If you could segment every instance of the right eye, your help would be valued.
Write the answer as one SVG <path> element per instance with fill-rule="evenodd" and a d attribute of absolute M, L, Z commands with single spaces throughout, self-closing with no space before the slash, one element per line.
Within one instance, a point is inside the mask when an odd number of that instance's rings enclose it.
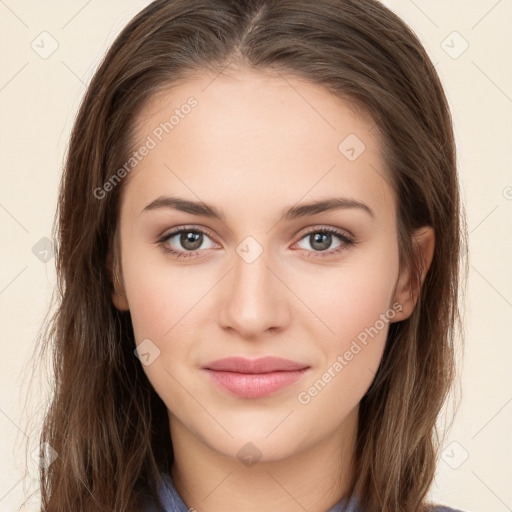
<path fill-rule="evenodd" d="M 193 228 L 178 228 L 163 236 L 157 241 L 162 247 L 166 251 L 178 257 L 191 257 L 195 256 L 197 252 L 203 252 L 200 248 L 205 241 L 205 237 L 210 238 L 207 232 L 201 229 Z M 205 249 L 210 249 L 214 245 L 210 245 Z"/>

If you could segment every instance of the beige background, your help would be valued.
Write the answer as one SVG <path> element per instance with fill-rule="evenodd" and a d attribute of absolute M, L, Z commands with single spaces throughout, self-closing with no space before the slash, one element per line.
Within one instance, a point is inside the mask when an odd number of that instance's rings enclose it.
<path fill-rule="evenodd" d="M 512 249 L 512 58 L 512 2 L 508 0 L 451 1 L 393 0 L 385 2 L 411 26 L 428 50 L 445 86 L 454 117 L 463 198 L 467 207 L 470 257 L 468 294 L 465 307 L 466 346 L 461 374 L 462 402 L 438 466 L 438 475 L 431 493 L 435 499 L 469 512 L 512 512 L 511 466 L 512 380 L 510 369 L 512 346 L 509 323 L 512 318 L 512 270 L 510 265 Z M 103 53 L 128 20 L 149 2 L 140 0 L 99 2 L 82 0 L 43 2 L 0 0 L 1 66 L 0 70 L 1 160 L 0 218 L 2 249 L 0 253 L 0 310 L 2 327 L 0 369 L 0 511 L 17 511 L 34 486 L 37 466 L 29 454 L 37 445 L 37 437 L 26 425 L 28 418 L 36 421 L 44 406 L 45 388 L 40 387 L 40 396 L 26 405 L 26 366 L 55 281 L 54 258 L 42 263 L 40 240 L 51 235 L 59 178 L 68 137 L 80 99 Z M 23 510 L 37 510 L 33 500 Z M 43 54 L 52 50 L 52 45 L 59 45 L 51 55 Z M 27 458 L 24 449 L 26 440 L 29 446 Z M 39 258 L 32 252 L 39 247 Z"/>

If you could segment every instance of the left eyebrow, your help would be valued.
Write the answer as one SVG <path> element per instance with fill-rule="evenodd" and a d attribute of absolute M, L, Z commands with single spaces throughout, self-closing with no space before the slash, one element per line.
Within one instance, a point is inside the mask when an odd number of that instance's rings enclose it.
<path fill-rule="evenodd" d="M 280 220 L 291 220 L 306 216 L 320 213 L 331 210 L 342 209 L 350 209 L 354 208 L 359 209 L 369 214 L 374 219 L 375 215 L 372 209 L 364 203 L 353 199 L 341 197 L 335 197 L 291 207 L 286 210 Z"/>
<path fill-rule="evenodd" d="M 291 220 L 332 210 L 339 209 L 359 209 L 365 212 L 375 219 L 375 215 L 372 209 L 367 205 L 359 201 L 350 198 L 338 197 L 334 197 L 299 205 L 289 207 L 282 213 L 281 220 Z M 226 220 L 226 216 L 224 212 L 206 203 L 198 201 L 193 201 L 178 197 L 160 196 L 145 207 L 141 213 L 159 209 L 172 209 L 196 215 L 220 220 L 224 222 Z"/>

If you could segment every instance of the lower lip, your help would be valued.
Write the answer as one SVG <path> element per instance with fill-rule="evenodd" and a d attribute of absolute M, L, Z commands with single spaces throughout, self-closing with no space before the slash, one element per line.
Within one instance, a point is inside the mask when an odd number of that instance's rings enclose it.
<path fill-rule="evenodd" d="M 292 371 L 280 371 L 258 374 L 248 374 L 224 371 L 217 371 L 206 369 L 206 371 L 214 382 L 222 388 L 237 396 L 245 398 L 260 398 L 274 393 L 297 382 L 309 368 Z"/>

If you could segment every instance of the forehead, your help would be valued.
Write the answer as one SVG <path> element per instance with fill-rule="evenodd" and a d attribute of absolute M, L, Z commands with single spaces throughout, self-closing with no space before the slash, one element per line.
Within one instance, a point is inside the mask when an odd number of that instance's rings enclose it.
<path fill-rule="evenodd" d="M 124 184 L 123 201 L 140 211 L 149 201 L 164 193 L 174 194 L 219 205 L 239 199 L 241 205 L 253 211 L 260 207 L 262 199 L 279 207 L 295 203 L 301 199 L 315 199 L 336 193 L 359 199 L 371 197 L 375 210 L 388 210 L 394 217 L 394 198 L 387 179 L 381 152 L 381 140 L 372 119 L 318 85 L 281 73 L 234 72 L 220 75 L 197 75 L 154 96 L 143 108 L 136 121 L 134 151 L 147 144 L 152 147 L 132 170 Z"/>

